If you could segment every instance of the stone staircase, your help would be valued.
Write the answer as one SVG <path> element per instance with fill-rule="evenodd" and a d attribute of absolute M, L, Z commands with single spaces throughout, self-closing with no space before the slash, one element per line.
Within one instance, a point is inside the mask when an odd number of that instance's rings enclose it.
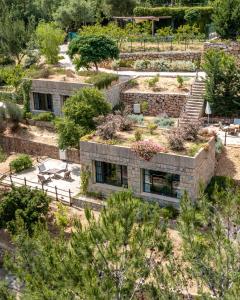
<path fill-rule="evenodd" d="M 180 126 L 185 124 L 189 122 L 198 122 L 199 118 L 201 117 L 204 110 L 204 101 L 205 85 L 204 81 L 196 80 L 193 85 L 192 87 L 191 94 L 190 94 L 182 112 L 179 120 L 179 124 Z"/>

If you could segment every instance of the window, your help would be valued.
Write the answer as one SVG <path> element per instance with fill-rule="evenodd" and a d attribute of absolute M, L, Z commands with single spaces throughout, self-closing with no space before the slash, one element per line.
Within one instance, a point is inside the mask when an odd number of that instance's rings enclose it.
<path fill-rule="evenodd" d="M 52 96 L 51 94 L 35 93 L 33 93 L 34 105 L 34 109 L 37 110 L 49 111 L 53 111 Z"/>
<path fill-rule="evenodd" d="M 177 198 L 181 197 L 180 196 L 179 186 L 180 180 L 180 176 L 178 175 L 164 172 L 149 170 L 144 169 L 143 172 L 143 191 L 147 193 L 151 193 L 161 195 Z"/>
<path fill-rule="evenodd" d="M 61 96 L 62 100 L 62 104 L 64 105 L 65 101 L 71 96 L 67 95 L 63 95 Z"/>
<path fill-rule="evenodd" d="M 95 162 L 96 174 L 96 182 L 99 183 L 103 183 L 115 186 L 124 187 L 128 187 L 128 183 L 127 166 L 113 164 L 104 162 L 97 161 Z"/>

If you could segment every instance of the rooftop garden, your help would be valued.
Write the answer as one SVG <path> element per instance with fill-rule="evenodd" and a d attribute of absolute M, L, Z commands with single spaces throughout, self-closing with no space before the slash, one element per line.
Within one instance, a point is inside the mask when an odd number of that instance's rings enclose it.
<path fill-rule="evenodd" d="M 194 156 L 202 148 L 208 149 L 207 145 L 210 137 L 215 135 L 215 132 L 210 132 L 207 130 L 201 130 L 199 124 L 190 123 L 181 127 L 176 127 L 176 120 L 166 117 L 144 117 L 141 115 L 125 115 L 118 112 L 114 114 L 110 114 L 106 116 L 101 116 L 95 119 L 97 126 L 97 130 L 81 138 L 81 141 L 89 141 L 106 144 L 123 146 L 131 148 L 134 152 L 138 153 L 141 158 L 149 160 L 148 152 L 155 154 L 159 152 L 168 153 L 173 153 L 181 155 Z"/>

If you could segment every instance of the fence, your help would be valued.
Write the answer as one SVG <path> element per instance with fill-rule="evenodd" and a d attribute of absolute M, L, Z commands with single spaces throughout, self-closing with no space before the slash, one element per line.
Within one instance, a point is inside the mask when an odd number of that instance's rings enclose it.
<path fill-rule="evenodd" d="M 84 208 L 88 207 L 94 210 L 99 211 L 104 207 L 104 203 L 102 203 L 102 204 L 97 201 L 91 201 L 86 199 L 73 197 L 72 194 L 73 194 L 70 189 L 68 190 L 61 189 L 56 186 L 52 186 L 48 185 L 47 188 L 41 183 L 29 180 L 25 178 L 21 178 L 17 176 L 10 174 L 7 177 L 6 174 L 0 174 L 0 185 L 7 187 L 12 186 L 10 187 L 17 186 L 27 186 L 31 188 L 40 189 L 47 193 L 49 196 L 57 201 L 59 201 L 65 205 L 76 207 L 84 209 Z"/>

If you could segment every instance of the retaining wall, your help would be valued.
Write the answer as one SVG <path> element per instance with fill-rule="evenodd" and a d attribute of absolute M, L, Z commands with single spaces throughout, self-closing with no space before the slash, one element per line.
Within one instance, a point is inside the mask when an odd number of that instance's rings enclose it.
<path fill-rule="evenodd" d="M 121 53 L 120 56 L 121 59 L 129 60 L 146 59 L 151 59 L 149 60 L 158 59 L 164 59 L 172 61 L 183 60 L 188 60 L 194 61 L 200 59 L 202 55 L 202 51 L 166 51 L 164 52 L 139 52 L 125 53 Z"/>
<path fill-rule="evenodd" d="M 240 43 L 232 41 L 227 43 L 221 42 L 216 43 L 206 42 L 204 44 L 204 51 L 206 51 L 210 49 L 215 49 L 222 50 L 237 57 L 239 60 L 240 58 Z"/>
<path fill-rule="evenodd" d="M 90 180 L 89 191 L 99 192 L 106 196 L 116 191 L 123 190 L 121 188 L 110 185 L 96 183 L 95 174 L 95 161 L 101 161 L 116 164 L 128 166 L 128 186 L 133 192 L 137 196 L 149 201 L 156 201 L 165 206 L 170 204 L 176 207 L 179 207 L 179 199 L 154 194 L 144 193 L 142 184 L 143 178 L 142 169 L 147 169 L 171 173 L 180 175 L 179 193 L 182 194 L 186 190 L 194 201 L 197 197 L 199 185 L 200 181 L 205 185 L 208 183 L 214 174 L 215 164 L 215 141 L 213 137 L 209 142 L 209 146 L 207 150 L 201 149 L 195 157 L 190 157 L 167 153 L 159 153 L 153 157 L 150 161 L 145 161 L 132 152 L 130 148 L 112 145 L 108 145 L 91 142 L 80 142 L 80 159 L 82 166 L 89 167 L 92 175 Z"/>

